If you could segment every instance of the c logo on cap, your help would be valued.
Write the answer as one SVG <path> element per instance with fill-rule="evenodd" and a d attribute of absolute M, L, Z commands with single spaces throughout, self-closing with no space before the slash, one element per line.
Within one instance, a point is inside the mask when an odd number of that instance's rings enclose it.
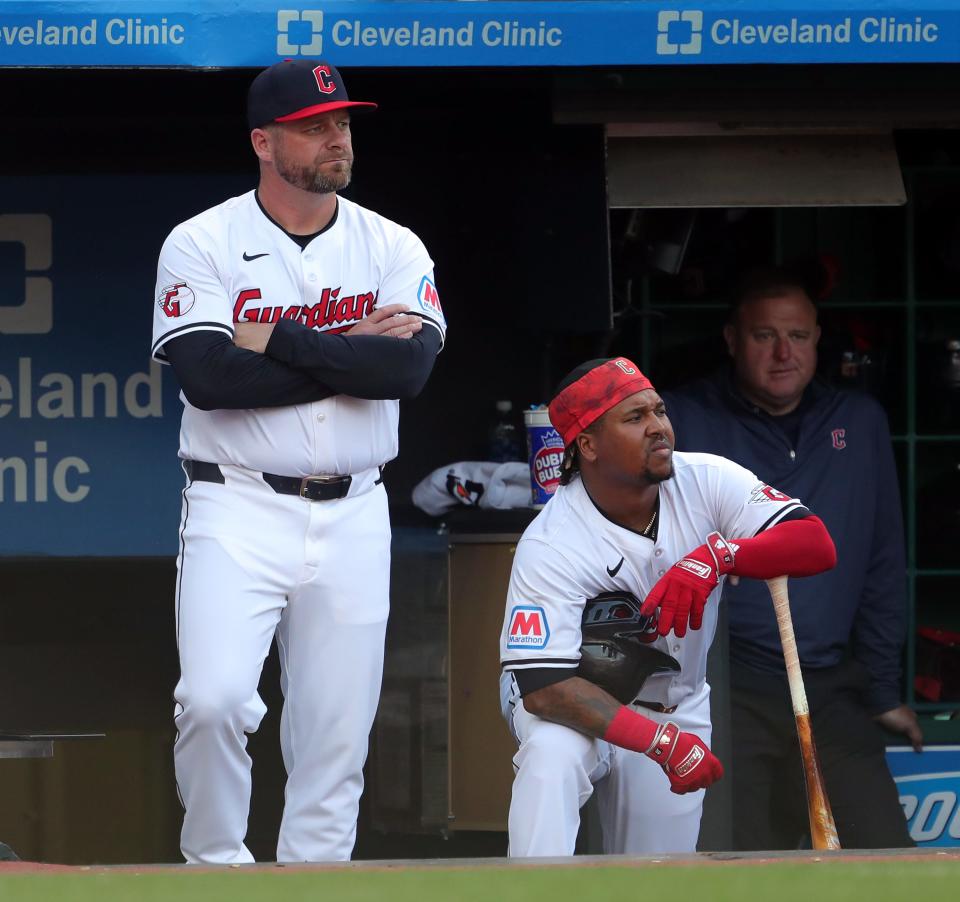
<path fill-rule="evenodd" d="M 627 375 L 633 375 L 637 372 L 636 369 L 629 365 L 627 361 L 623 359 L 619 359 L 615 361 L 615 365 L 623 371 Z"/>
<path fill-rule="evenodd" d="M 320 65 L 313 69 L 313 73 L 317 82 L 319 91 L 324 94 L 329 94 L 334 92 L 337 88 L 336 84 L 332 79 L 329 65 Z"/>

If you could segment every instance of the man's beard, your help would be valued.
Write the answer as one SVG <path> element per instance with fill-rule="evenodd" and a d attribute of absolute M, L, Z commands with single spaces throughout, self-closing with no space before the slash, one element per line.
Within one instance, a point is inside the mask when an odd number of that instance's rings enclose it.
<path fill-rule="evenodd" d="M 350 183 L 352 167 L 352 161 L 347 161 L 345 167 L 339 172 L 335 171 L 329 175 L 322 172 L 319 164 L 299 166 L 292 165 L 282 153 L 276 155 L 274 159 L 274 166 L 279 176 L 295 187 L 313 193 L 322 194 L 331 193 L 344 189 Z"/>
<path fill-rule="evenodd" d="M 641 473 L 641 477 L 649 484 L 658 484 L 674 477 L 675 473 L 674 465 L 671 459 L 669 471 L 665 474 L 655 473 L 648 467 Z"/>

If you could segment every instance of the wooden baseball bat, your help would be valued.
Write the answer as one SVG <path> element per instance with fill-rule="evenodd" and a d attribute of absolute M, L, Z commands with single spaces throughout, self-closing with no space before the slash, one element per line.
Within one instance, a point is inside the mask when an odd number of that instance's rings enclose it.
<path fill-rule="evenodd" d="M 823 781 L 810 722 L 809 710 L 799 660 L 790 610 L 786 575 L 766 581 L 771 595 L 775 611 L 783 649 L 788 681 L 803 763 L 811 836 L 813 848 L 819 850 L 834 850 L 841 849 L 834 820 Z"/>

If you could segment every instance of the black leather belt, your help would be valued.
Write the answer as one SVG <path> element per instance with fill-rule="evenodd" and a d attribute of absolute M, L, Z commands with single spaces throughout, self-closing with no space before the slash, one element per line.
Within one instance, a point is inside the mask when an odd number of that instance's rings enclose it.
<path fill-rule="evenodd" d="M 638 699 L 633 702 L 634 704 L 659 713 L 669 714 L 674 713 L 677 709 L 678 705 L 670 706 L 664 706 L 663 704 L 654 702 L 648 702 Z"/>
<path fill-rule="evenodd" d="M 311 501 L 325 501 L 341 499 L 347 496 L 353 479 L 352 475 L 326 475 L 302 477 L 283 476 L 264 472 L 260 474 L 266 484 L 279 494 L 295 495 Z M 193 460 L 184 460 L 183 464 L 186 472 L 191 481 L 203 481 L 224 484 L 225 478 L 219 466 L 213 463 Z M 374 485 L 382 483 L 382 466 L 380 474 Z"/>

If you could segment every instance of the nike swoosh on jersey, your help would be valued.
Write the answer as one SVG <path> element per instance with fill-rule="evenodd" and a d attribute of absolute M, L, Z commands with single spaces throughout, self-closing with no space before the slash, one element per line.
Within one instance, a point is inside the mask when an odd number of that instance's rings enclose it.
<path fill-rule="evenodd" d="M 260 254 L 248 255 L 245 251 L 242 256 L 244 261 L 249 262 L 261 258 L 261 257 L 269 255 L 269 252 L 259 253 Z"/>
<path fill-rule="evenodd" d="M 610 577 L 616 577 L 622 566 L 624 562 L 624 557 L 622 556 L 618 564 L 613 568 L 607 567 L 607 572 Z"/>

